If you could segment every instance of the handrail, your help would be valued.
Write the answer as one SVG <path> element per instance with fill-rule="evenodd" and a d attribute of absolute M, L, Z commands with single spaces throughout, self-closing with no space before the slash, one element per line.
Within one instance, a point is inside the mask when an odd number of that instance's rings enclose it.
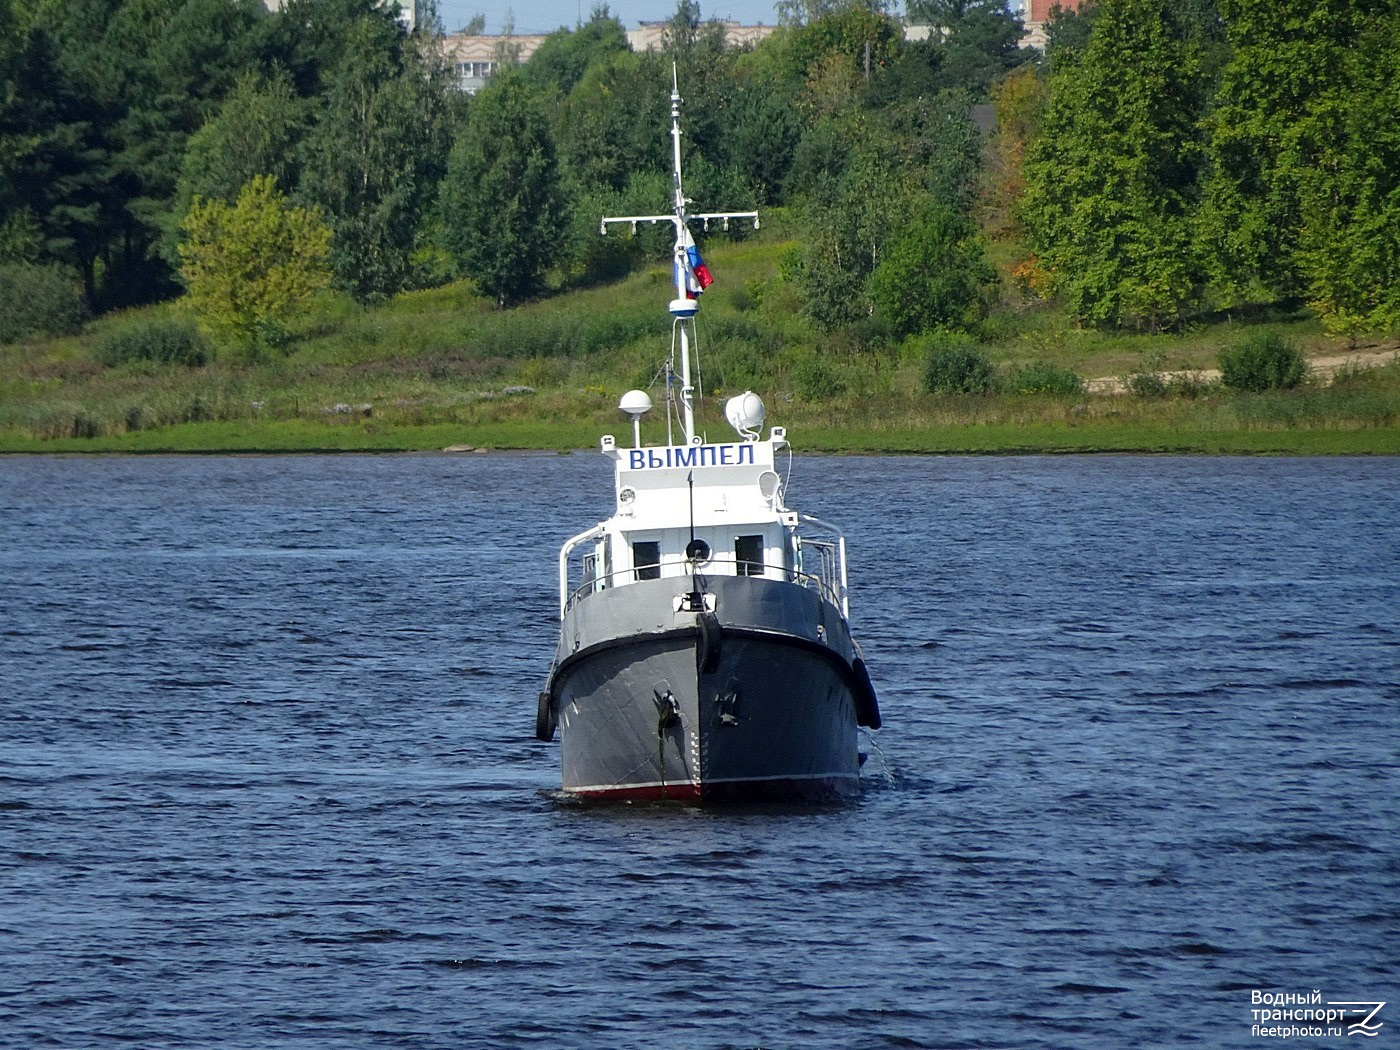
<path fill-rule="evenodd" d="M 827 535 L 797 535 L 798 551 L 805 547 L 817 555 L 821 563 L 819 571 L 790 569 L 777 565 L 763 564 L 761 573 L 753 574 L 762 578 L 784 580 L 818 591 L 821 597 L 837 607 L 843 616 L 849 620 L 848 582 L 844 533 L 834 525 L 806 514 L 797 514 L 798 521 L 822 531 Z M 630 567 L 591 577 L 579 587 L 571 589 L 569 578 L 569 559 L 577 548 L 608 533 L 608 523 L 604 522 L 572 537 L 561 546 L 559 557 L 560 611 L 561 620 L 572 605 L 587 593 L 636 581 L 637 566 Z M 671 561 L 656 566 L 660 577 L 669 578 L 690 576 L 689 562 Z M 730 568 L 722 575 L 738 575 L 738 562 L 719 561 L 716 565 Z"/>
<path fill-rule="evenodd" d="M 839 599 L 838 604 L 844 616 L 849 620 L 848 586 L 845 537 L 843 532 L 836 526 L 807 514 L 803 513 L 798 515 L 800 521 L 826 530 L 835 537 L 837 548 L 837 558 L 839 574 Z"/>
<path fill-rule="evenodd" d="M 817 592 L 822 599 L 842 610 L 844 616 L 844 598 L 819 574 L 765 565 L 763 573 L 753 574 L 748 578 L 761 578 L 796 584 Z M 635 579 L 636 568 L 629 568 L 594 577 L 573 590 L 562 603 L 561 617 L 577 602 L 596 592 L 612 586 L 627 586 L 639 581 Z M 664 564 L 660 567 L 663 571 L 662 579 L 680 579 L 693 575 L 688 571 L 664 572 L 673 565 Z M 728 577 L 735 574 L 711 572 L 700 574 L 711 576 L 722 575 Z M 675 563 L 676 568 L 682 563 Z"/>
<path fill-rule="evenodd" d="M 568 559 L 576 547 L 583 543 L 596 539 L 607 531 L 605 524 L 600 523 L 585 531 L 576 535 L 565 541 L 560 550 L 559 558 L 560 614 L 561 620 L 570 602 L 568 572 Z"/>

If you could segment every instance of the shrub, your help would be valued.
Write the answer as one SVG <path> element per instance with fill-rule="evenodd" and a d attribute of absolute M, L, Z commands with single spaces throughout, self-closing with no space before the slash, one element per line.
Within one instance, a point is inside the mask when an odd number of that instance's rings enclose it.
<path fill-rule="evenodd" d="M 1218 355 L 1223 385 L 1236 390 L 1258 392 L 1275 389 L 1291 389 L 1301 383 L 1307 372 L 1307 364 L 1301 352 L 1288 341 L 1275 333 L 1258 333 L 1223 351 Z"/>
<path fill-rule="evenodd" d="M 929 340 L 931 345 L 925 369 L 924 382 L 926 391 L 936 394 L 983 394 L 993 391 L 996 386 L 995 370 L 989 358 L 968 341 L 945 333 L 941 333 Z"/>
<path fill-rule="evenodd" d="M 1006 388 L 1009 392 L 1021 394 L 1042 394 L 1066 396 L 1078 396 L 1084 392 L 1084 379 L 1072 370 L 1047 362 L 1032 362 L 1027 364 L 1013 366 L 1006 379 Z"/>
<path fill-rule="evenodd" d="M 1400 357 L 1394 357 L 1387 363 L 1378 367 L 1367 366 L 1355 359 L 1344 364 L 1333 373 L 1330 384 L 1331 389 L 1339 391 L 1364 390 L 1388 390 L 1400 384 Z"/>
<path fill-rule="evenodd" d="M 64 335 L 76 333 L 90 316 L 79 282 L 60 265 L 0 264 L 0 342 L 14 342 L 32 335 Z"/>
<path fill-rule="evenodd" d="M 754 345 L 737 341 L 711 342 L 703 364 L 705 381 L 713 393 L 721 388 L 738 391 L 745 389 L 760 389 L 772 382 L 773 357 Z"/>
<path fill-rule="evenodd" d="M 646 337 L 656 338 L 666 331 L 651 304 L 639 303 L 630 308 L 602 314 L 580 316 L 563 310 L 534 308 L 495 311 L 475 318 L 468 339 L 473 354 L 478 356 L 510 358 L 527 357 L 577 356 L 610 352 Z"/>
<path fill-rule="evenodd" d="M 810 348 L 802 348 L 794 352 L 792 366 L 790 374 L 798 396 L 807 402 L 841 396 L 846 391 L 847 385 L 838 368 L 831 363 L 826 356 Z"/>
<path fill-rule="evenodd" d="M 179 245 L 181 275 L 187 285 L 189 301 L 211 332 L 236 339 L 249 348 L 272 347 L 283 332 L 283 322 L 296 315 L 306 301 L 329 284 L 331 232 L 318 210 L 291 206 L 271 175 L 258 175 L 241 188 L 236 204 L 197 197 L 180 225 L 186 239 Z"/>
<path fill-rule="evenodd" d="M 1174 373 L 1166 379 L 1169 395 L 1180 400 L 1196 400 L 1208 396 L 1219 384 L 1218 380 L 1207 378 L 1203 372 L 1186 370 Z"/>
<path fill-rule="evenodd" d="M 118 330 L 104 337 L 94 348 L 95 357 L 104 365 L 113 366 L 135 361 L 145 361 L 194 367 L 206 364 L 210 357 L 209 346 L 195 326 L 187 322 L 174 319 L 147 320 Z"/>
<path fill-rule="evenodd" d="M 940 327 L 967 327 L 984 312 L 984 290 L 995 281 L 996 275 L 984 258 L 983 247 L 970 220 L 957 209 L 930 202 L 923 211 L 915 214 L 885 249 L 884 256 L 870 277 L 869 293 L 878 311 L 898 337 Z"/>
<path fill-rule="evenodd" d="M 1150 368 L 1128 374 L 1123 379 L 1124 385 L 1131 394 L 1142 399 L 1166 399 L 1170 392 L 1167 377 L 1161 372 Z"/>

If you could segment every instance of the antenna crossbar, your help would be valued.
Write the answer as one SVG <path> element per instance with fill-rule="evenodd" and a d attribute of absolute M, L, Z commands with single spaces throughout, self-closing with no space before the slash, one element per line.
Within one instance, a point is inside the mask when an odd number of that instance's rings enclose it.
<path fill-rule="evenodd" d="M 712 220 L 748 219 L 754 220 L 754 228 L 759 228 L 759 216 L 757 211 L 746 211 L 744 212 L 714 212 L 677 215 L 673 214 L 663 215 L 606 217 L 601 220 L 599 233 L 606 233 L 606 227 L 610 224 L 669 223 L 675 224 L 686 223 L 691 220 L 707 221 Z"/>

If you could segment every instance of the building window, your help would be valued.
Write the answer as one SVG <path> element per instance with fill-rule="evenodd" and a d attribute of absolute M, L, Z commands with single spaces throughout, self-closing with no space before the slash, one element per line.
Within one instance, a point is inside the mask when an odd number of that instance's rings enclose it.
<path fill-rule="evenodd" d="M 660 566 L 660 543 L 656 541 L 639 541 L 632 544 L 634 566 L 637 580 L 646 580 L 659 579 L 661 575 Z"/>
<path fill-rule="evenodd" d="M 737 574 L 743 576 L 762 576 L 764 572 L 764 537 L 760 534 L 735 537 L 735 556 L 737 567 Z"/>
<path fill-rule="evenodd" d="M 494 75 L 496 62 L 462 61 L 455 64 L 456 71 L 460 79 L 487 79 Z"/>
<path fill-rule="evenodd" d="M 459 61 L 454 64 L 459 88 L 470 94 L 474 94 L 483 87 L 497 73 L 497 63 L 493 61 Z"/>

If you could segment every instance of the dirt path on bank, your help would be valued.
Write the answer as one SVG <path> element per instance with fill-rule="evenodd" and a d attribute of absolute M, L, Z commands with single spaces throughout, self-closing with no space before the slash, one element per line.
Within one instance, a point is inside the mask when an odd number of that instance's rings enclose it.
<path fill-rule="evenodd" d="M 1324 377 L 1330 377 L 1344 368 L 1364 368 L 1379 367 L 1400 358 L 1400 344 L 1391 343 L 1378 346 L 1365 347 L 1343 354 L 1330 353 L 1308 358 L 1308 365 L 1311 373 Z M 1110 376 L 1086 380 L 1087 392 L 1115 394 L 1126 392 L 1127 387 L 1122 376 Z M 1158 373 L 1166 380 L 1194 377 L 1204 382 L 1218 381 L 1221 374 L 1218 369 L 1193 369 L 1195 370 L 1165 371 Z"/>

